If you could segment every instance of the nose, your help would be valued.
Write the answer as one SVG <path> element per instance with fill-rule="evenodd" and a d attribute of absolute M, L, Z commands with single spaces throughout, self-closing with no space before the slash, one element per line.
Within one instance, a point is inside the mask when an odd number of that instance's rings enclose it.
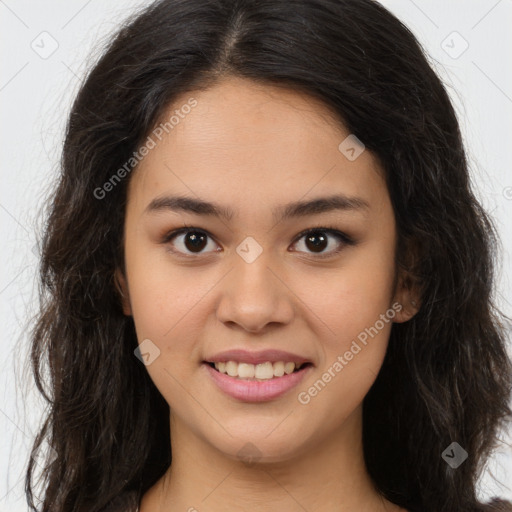
<path fill-rule="evenodd" d="M 234 267 L 223 280 L 221 290 L 221 298 L 216 311 L 217 319 L 232 329 L 236 326 L 250 333 L 257 333 L 267 330 L 271 324 L 285 325 L 291 322 L 294 313 L 293 302 L 293 293 L 286 285 L 286 278 L 278 269 L 277 271 L 269 265 L 269 261 L 262 255 L 249 264 L 241 258 L 235 259 Z"/>

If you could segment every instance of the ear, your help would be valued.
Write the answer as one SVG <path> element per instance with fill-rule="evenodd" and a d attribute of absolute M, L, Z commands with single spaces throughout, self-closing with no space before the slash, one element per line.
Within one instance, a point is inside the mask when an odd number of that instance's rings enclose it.
<path fill-rule="evenodd" d="M 416 315 L 420 308 L 422 297 L 422 284 L 416 273 L 418 267 L 420 256 L 420 249 L 418 244 L 410 245 L 406 258 L 406 265 L 400 267 L 392 303 L 398 303 L 401 307 L 396 309 L 396 314 L 394 318 L 394 322 L 401 323 L 406 322 Z"/>
<path fill-rule="evenodd" d="M 117 290 L 119 294 L 123 309 L 123 313 L 128 316 L 132 316 L 132 311 L 129 296 L 127 281 L 121 269 L 117 268 L 115 272 L 114 278 L 114 282 Z"/>
<path fill-rule="evenodd" d="M 397 303 L 401 306 L 396 308 L 396 314 L 393 321 L 397 323 L 402 323 L 407 321 L 417 314 L 421 305 L 421 296 L 417 287 L 410 287 L 405 284 L 406 280 L 399 279 L 399 281 L 393 300 L 393 304 Z"/>

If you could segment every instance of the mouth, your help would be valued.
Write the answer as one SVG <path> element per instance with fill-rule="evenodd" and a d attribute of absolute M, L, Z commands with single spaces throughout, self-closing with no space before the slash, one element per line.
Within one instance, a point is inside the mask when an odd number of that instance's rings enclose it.
<path fill-rule="evenodd" d="M 276 362 L 272 363 L 268 361 L 254 365 L 246 363 L 238 363 L 234 361 L 219 362 L 203 361 L 201 366 L 216 388 L 229 397 L 241 402 L 256 403 L 268 402 L 287 395 L 312 371 L 314 366 L 311 362 L 293 363 Z"/>
<path fill-rule="evenodd" d="M 268 361 L 263 363 L 258 364 L 240 363 L 232 360 L 218 362 L 202 361 L 218 373 L 226 375 L 234 379 L 246 381 L 257 381 L 261 382 L 279 379 L 291 374 L 298 373 L 313 365 L 309 362 L 298 363 L 281 361 L 272 362 Z"/>

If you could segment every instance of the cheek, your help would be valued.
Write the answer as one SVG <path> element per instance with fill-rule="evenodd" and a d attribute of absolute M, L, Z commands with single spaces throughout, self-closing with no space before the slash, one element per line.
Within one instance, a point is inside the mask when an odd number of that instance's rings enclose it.
<path fill-rule="evenodd" d="M 154 242 L 147 240 L 141 235 L 138 239 L 133 232 L 132 237 L 128 239 L 126 246 L 126 268 L 128 277 L 130 300 L 135 323 L 149 327 L 162 337 L 199 300 L 203 292 L 200 278 L 191 280 L 190 273 L 171 263 L 170 256 L 163 247 L 156 247 Z"/>
<path fill-rule="evenodd" d="M 153 264 L 150 272 L 147 265 L 137 266 L 133 260 L 130 278 L 130 294 L 133 318 L 141 351 L 146 339 L 151 341 L 150 347 L 157 355 L 146 368 L 151 379 L 169 405 L 177 410 L 184 410 L 190 406 L 188 393 L 183 390 L 188 389 L 192 394 L 197 393 L 189 379 L 198 368 L 200 357 L 197 340 L 201 338 L 207 312 L 204 297 L 213 284 L 199 281 L 190 283 L 190 274 L 187 278 L 183 272 L 171 271 L 168 265 L 166 271 Z"/>
<path fill-rule="evenodd" d="M 337 279 L 330 281 L 327 292 L 330 299 L 325 305 L 322 316 L 332 331 L 325 339 L 320 381 L 310 391 L 314 393 L 317 407 L 342 400 L 343 404 L 339 411 L 340 416 L 352 410 L 363 400 L 379 372 L 385 356 L 395 313 L 390 303 L 394 279 L 394 254 L 391 244 L 375 243 L 374 247 L 367 247 L 367 251 L 362 251 L 340 271 Z"/>
<path fill-rule="evenodd" d="M 336 269 L 330 269 L 309 278 L 307 291 L 304 295 L 309 307 L 315 312 L 326 328 L 327 347 L 330 351 L 343 349 L 362 332 L 373 325 L 391 307 L 390 300 L 392 296 L 394 279 L 394 254 L 389 244 L 375 242 L 361 250 L 355 251 Z M 389 326 L 386 322 L 386 328 L 381 329 L 389 334 Z"/>
<path fill-rule="evenodd" d="M 315 376 L 302 386 L 298 398 L 299 403 L 303 405 L 311 416 L 322 416 L 329 409 L 329 418 L 324 427 L 328 429 L 341 423 L 360 405 L 374 382 L 381 368 L 386 352 L 394 315 L 394 310 L 388 306 L 385 293 L 380 300 L 373 295 L 367 296 L 362 291 L 360 296 L 356 297 L 352 294 L 350 300 L 345 298 L 350 305 L 344 308 L 343 301 L 336 306 L 337 317 L 333 316 L 330 326 L 331 331 L 322 339 L 321 360 Z M 354 293 L 361 288 L 348 289 Z M 341 296 L 337 300 L 343 300 Z"/>
<path fill-rule="evenodd" d="M 165 250 L 146 249 L 141 242 L 132 246 L 128 242 L 126 254 L 126 268 L 128 277 L 131 309 L 139 343 L 147 338 L 158 347 L 160 355 L 154 364 L 147 367 L 150 372 L 163 363 L 167 367 L 175 367 L 180 372 L 185 373 L 186 361 L 197 365 L 194 340 L 198 340 L 207 314 L 205 297 L 214 284 L 212 275 L 200 277 L 200 272 L 192 272 L 170 264 Z"/>
<path fill-rule="evenodd" d="M 192 340 L 199 335 L 206 314 L 204 297 L 212 285 L 205 282 L 195 282 L 192 286 L 190 280 L 177 276 L 166 276 L 165 278 L 144 280 L 134 284 L 130 291 L 133 315 L 139 339 L 148 338 L 157 341 L 161 349 L 170 350 L 175 352 L 192 350 Z"/>

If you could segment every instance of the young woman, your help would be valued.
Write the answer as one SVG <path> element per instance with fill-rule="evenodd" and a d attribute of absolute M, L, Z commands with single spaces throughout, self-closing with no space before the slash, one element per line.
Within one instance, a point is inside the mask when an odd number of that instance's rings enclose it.
<path fill-rule="evenodd" d="M 33 503 L 33 462 L 27 469 L 27 497 L 33 510 L 60 512 L 132 511 L 147 512 L 179 511 L 468 512 L 512 509 L 506 502 L 479 503 L 475 484 L 501 430 L 510 419 L 511 366 L 506 354 L 504 329 L 491 297 L 496 240 L 493 224 L 471 192 L 465 155 L 456 117 L 445 90 L 410 31 L 378 3 L 370 0 L 163 0 L 150 5 L 123 26 L 85 80 L 69 115 L 59 186 L 51 200 L 41 266 L 43 292 L 41 312 L 33 333 L 32 362 L 38 387 L 52 406 L 33 448 L 35 453 L 46 438 L 56 455 L 46 468 L 41 508 Z M 51 393 L 45 393 L 41 366 L 48 360 Z"/>

